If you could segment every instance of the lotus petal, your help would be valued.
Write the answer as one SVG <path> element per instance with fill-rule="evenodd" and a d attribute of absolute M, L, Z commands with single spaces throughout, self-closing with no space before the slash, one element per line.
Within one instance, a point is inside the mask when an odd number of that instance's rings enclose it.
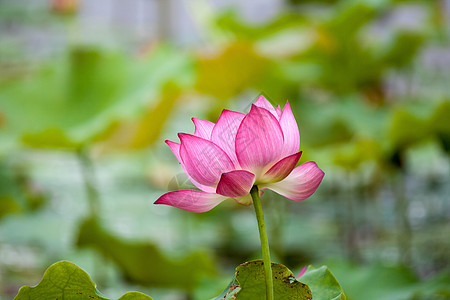
<path fill-rule="evenodd" d="M 287 102 L 282 112 L 279 122 L 283 132 L 284 138 L 284 146 L 282 154 L 283 154 L 283 157 L 299 152 L 300 142 L 300 137 L 297 123 L 291 109 L 289 102 Z"/>
<path fill-rule="evenodd" d="M 194 135 L 203 138 L 207 140 L 211 140 L 211 134 L 215 124 L 209 121 L 195 118 L 191 118 L 195 126 L 195 130 Z"/>
<path fill-rule="evenodd" d="M 222 173 L 231 171 L 235 169 L 233 162 L 223 150 L 212 142 L 196 136 L 188 134 L 180 133 L 179 136 L 181 141 L 180 152 L 180 156 L 184 164 L 186 172 L 196 181 L 206 186 L 215 187 L 219 181 Z"/>
<path fill-rule="evenodd" d="M 182 167 L 184 172 L 185 172 L 191 182 L 198 188 L 203 191 L 211 193 L 214 193 L 215 189 L 212 187 L 201 184 L 192 178 L 186 170 L 185 166 L 180 156 L 180 144 L 172 141 L 166 140 L 166 144 L 169 146 L 173 153 L 175 155 Z"/>
<path fill-rule="evenodd" d="M 245 205 L 247 206 L 253 203 L 253 200 L 250 194 L 247 194 L 247 195 L 240 197 L 234 197 L 233 199 L 237 202 L 243 205 Z"/>
<path fill-rule="evenodd" d="M 282 112 L 280 105 L 277 105 L 276 109 L 277 117 L 278 121 L 280 119 Z"/>
<path fill-rule="evenodd" d="M 268 170 L 258 181 L 263 182 L 277 182 L 282 180 L 288 176 L 292 171 L 295 167 L 299 160 L 301 156 L 302 152 L 298 152 L 298 153 L 288 156 L 284 158 L 279 161 Z"/>
<path fill-rule="evenodd" d="M 237 132 L 240 125 L 245 116 L 245 114 L 228 110 L 223 110 L 219 118 L 212 131 L 211 137 L 211 141 L 218 145 L 221 149 L 225 151 L 230 158 L 232 160 L 236 167 L 239 166 L 235 151 L 235 141 Z"/>
<path fill-rule="evenodd" d="M 202 191 L 190 190 L 179 190 L 167 193 L 161 196 L 154 204 L 163 204 L 173 206 L 185 210 L 198 213 L 205 212 L 210 210 L 219 204 L 223 201 L 227 199 L 227 197 L 213 193 L 207 193 Z"/>
<path fill-rule="evenodd" d="M 274 183 L 267 183 L 260 186 L 262 188 L 267 188 L 272 190 L 292 200 L 296 201 L 300 201 L 306 199 L 314 193 L 318 187 L 324 176 L 324 172 L 319 168 L 315 162 L 311 161 L 303 164 L 294 169 L 289 176 L 287 176 L 284 180 Z"/>
<path fill-rule="evenodd" d="M 235 145 L 237 158 L 242 168 L 250 171 L 258 178 L 267 166 L 271 165 L 281 157 L 281 152 L 284 148 L 279 146 L 284 144 L 284 140 L 282 130 L 275 116 L 265 109 L 252 105 L 250 112 L 245 117 L 241 123 L 236 136 Z"/>
<path fill-rule="evenodd" d="M 259 107 L 267 110 L 271 113 L 278 119 L 276 111 L 273 106 L 264 96 L 260 95 L 259 96 L 256 102 L 253 104 Z"/>
<path fill-rule="evenodd" d="M 217 186 L 216 192 L 224 196 L 231 197 L 242 197 L 248 194 L 254 183 L 255 175 L 247 171 L 243 170 L 236 170 L 227 173 L 223 173 L 219 182 Z"/>

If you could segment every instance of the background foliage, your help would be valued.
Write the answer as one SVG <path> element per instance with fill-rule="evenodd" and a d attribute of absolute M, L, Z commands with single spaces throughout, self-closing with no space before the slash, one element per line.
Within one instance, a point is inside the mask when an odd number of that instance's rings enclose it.
<path fill-rule="evenodd" d="M 92 288 L 92 279 L 107 298 L 118 299 L 129 290 L 138 290 L 157 299 L 211 299 L 222 293 L 239 264 L 260 257 L 256 222 L 251 209 L 227 201 L 209 213 L 193 214 L 172 208 L 151 205 L 161 193 L 190 185 L 163 140 L 176 140 L 176 132 L 193 132 L 191 116 L 216 121 L 223 108 L 247 112 L 252 101 L 261 93 L 275 105 L 290 102 L 301 129 L 302 162 L 314 159 L 326 173 L 323 183 L 310 199 L 296 204 L 267 191 L 263 198 L 274 260 L 297 272 L 305 265 L 327 265 L 340 283 L 348 299 L 450 299 L 450 184 L 450 118 L 449 1 L 370 0 L 248 1 L 174 1 L 145 0 L 121 1 L 44 0 L 30 1 L 0 1 L 0 198 L 0 299 L 13 299 L 21 286 L 40 283 L 44 270 L 60 259 L 74 262 L 89 273 L 87 288 Z M 311 268 L 301 277 L 315 295 L 314 281 L 329 276 L 325 268 Z M 181 275 L 189 268 L 192 276 Z"/>

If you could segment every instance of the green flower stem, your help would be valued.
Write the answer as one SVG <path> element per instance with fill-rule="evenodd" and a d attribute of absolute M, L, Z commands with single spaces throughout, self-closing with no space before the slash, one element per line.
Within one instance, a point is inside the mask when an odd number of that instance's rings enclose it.
<path fill-rule="evenodd" d="M 272 269 L 271 263 L 269 246 L 262 208 L 258 187 L 256 185 L 252 187 L 250 193 L 251 197 L 252 197 L 259 229 L 262 253 L 264 265 L 266 286 L 266 300 L 274 300 L 273 284 Z"/>
<path fill-rule="evenodd" d="M 96 180 L 94 172 L 94 166 L 92 161 L 88 153 L 86 148 L 80 147 L 77 151 L 77 156 L 80 163 L 82 178 L 84 182 L 85 187 L 90 210 L 90 214 L 95 216 L 98 215 L 99 209 L 99 195 L 98 191 L 96 187 Z"/>

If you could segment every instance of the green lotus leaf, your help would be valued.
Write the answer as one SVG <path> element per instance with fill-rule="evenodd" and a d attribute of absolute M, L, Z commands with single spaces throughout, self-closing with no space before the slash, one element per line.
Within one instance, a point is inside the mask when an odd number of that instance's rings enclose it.
<path fill-rule="evenodd" d="M 371 265 L 359 266 L 353 264 L 339 261 L 331 264 L 333 270 L 341 282 L 349 299 L 359 299 L 370 300 L 387 299 L 391 300 L 418 299 L 450 299 L 450 271 L 446 270 L 427 279 L 419 279 L 410 268 L 402 266 L 388 266 L 377 263 L 372 263 Z"/>
<path fill-rule="evenodd" d="M 319 268 L 316 268 L 312 266 L 309 266 L 305 273 L 299 278 L 300 281 L 307 284 L 310 288 L 312 292 L 312 296 L 314 300 L 345 300 L 346 298 L 342 289 L 340 285 L 336 279 L 326 266 L 323 266 Z"/>
<path fill-rule="evenodd" d="M 82 300 L 91 300 L 93 299 L 106 300 L 110 299 L 102 296 L 96 289 L 96 285 L 87 273 L 76 265 L 67 261 L 60 261 L 50 266 L 46 271 L 40 283 L 33 287 L 25 286 L 20 289 L 18 294 L 13 300 L 27 300 L 31 299 L 50 300 L 56 299 L 61 300 L 77 299 Z M 117 300 L 152 300 L 152 298 L 144 294 L 137 292 L 128 292 Z"/>
<path fill-rule="evenodd" d="M 214 300 L 225 299 L 250 300 L 266 300 L 265 277 L 263 261 L 259 260 L 256 260 L 239 265 L 236 269 L 235 277 L 229 286 Z M 312 299 L 311 291 L 307 284 L 302 283 L 296 280 L 294 274 L 285 266 L 281 264 L 272 263 L 272 267 L 274 284 L 274 295 L 275 299 L 291 300 L 308 300 Z"/>

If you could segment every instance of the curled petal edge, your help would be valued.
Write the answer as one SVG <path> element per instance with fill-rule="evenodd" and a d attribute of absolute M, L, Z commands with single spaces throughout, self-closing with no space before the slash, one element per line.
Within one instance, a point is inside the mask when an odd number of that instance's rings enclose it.
<path fill-rule="evenodd" d="M 316 191 L 324 176 L 324 172 L 319 168 L 315 162 L 309 161 L 299 166 L 292 171 L 284 180 L 274 183 L 268 183 L 260 185 L 260 188 L 266 188 L 270 189 L 283 196 L 289 199 L 296 201 L 300 201 L 305 199 L 309 197 Z"/>
<path fill-rule="evenodd" d="M 292 171 L 295 167 L 299 160 L 301 156 L 302 152 L 299 152 L 291 155 L 284 158 L 279 161 L 268 170 L 261 178 L 261 182 L 277 182 L 282 180 L 288 176 Z"/>

